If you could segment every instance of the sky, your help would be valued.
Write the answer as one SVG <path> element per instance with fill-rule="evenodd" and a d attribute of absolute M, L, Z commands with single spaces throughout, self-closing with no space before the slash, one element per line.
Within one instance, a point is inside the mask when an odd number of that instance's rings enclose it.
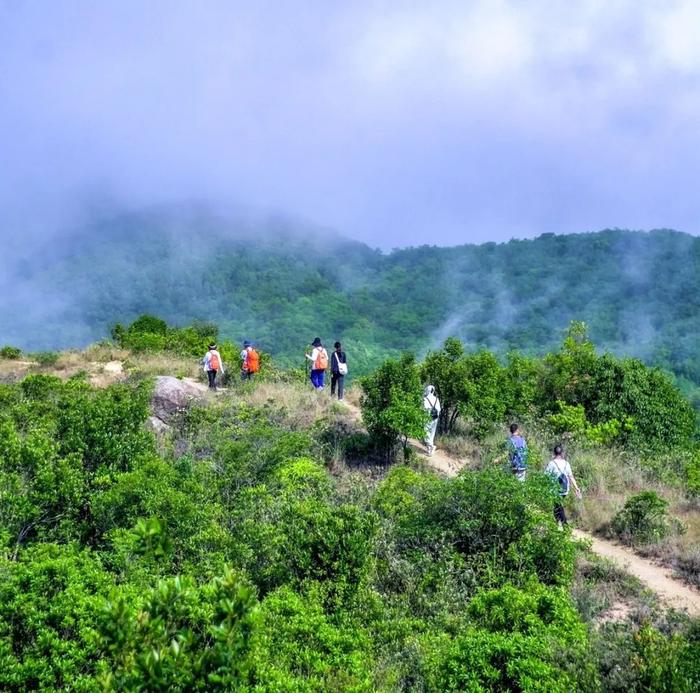
<path fill-rule="evenodd" d="M 693 0 L 479 0 L 416 2 L 177 0 L 0 0 L 0 238 L 16 241 L 31 233 L 61 233 L 69 221 L 96 209 L 158 205 L 197 200 L 257 214 L 280 214 L 326 227 L 383 249 L 420 244 L 449 245 L 612 228 L 668 228 L 699 233 L 700 126 L 700 2 Z"/>

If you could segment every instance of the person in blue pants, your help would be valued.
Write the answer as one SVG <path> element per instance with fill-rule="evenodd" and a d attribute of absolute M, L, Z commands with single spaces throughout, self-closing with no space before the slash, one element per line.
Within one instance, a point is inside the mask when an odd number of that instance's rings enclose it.
<path fill-rule="evenodd" d="M 311 361 L 311 374 L 310 378 L 314 387 L 318 392 L 324 389 L 324 380 L 325 372 L 328 366 L 328 356 L 327 352 L 323 346 L 320 338 L 316 337 L 312 343 L 313 350 L 310 354 L 306 352 L 305 357 Z"/>

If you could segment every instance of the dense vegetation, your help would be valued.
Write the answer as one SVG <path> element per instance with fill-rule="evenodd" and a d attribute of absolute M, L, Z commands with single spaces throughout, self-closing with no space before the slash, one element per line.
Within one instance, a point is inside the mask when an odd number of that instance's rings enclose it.
<path fill-rule="evenodd" d="M 613 623 L 595 630 L 584 619 L 571 595 L 576 549 L 567 532 L 559 532 L 551 514 L 557 484 L 533 471 L 524 485 L 496 466 L 447 480 L 414 464 L 381 466 L 373 477 L 351 468 L 330 474 L 332 441 L 343 435 L 344 421 L 332 410 L 310 426 L 298 425 L 283 401 L 247 402 L 251 387 L 238 385 L 234 396 L 181 414 L 168 437 L 157 440 L 146 431 L 151 383 L 143 379 L 95 390 L 80 376 L 65 380 L 38 373 L 0 387 L 0 689 L 345 691 L 398 690 L 630 691 L 643 690 L 692 691 L 700 685 L 700 630 L 691 624 L 661 631 L 649 622 L 619 629 Z M 420 383 L 458 372 L 462 388 L 448 395 L 444 427 L 460 421 L 478 438 L 516 412 L 538 417 L 555 432 L 566 416 L 582 426 L 574 434 L 599 446 L 603 429 L 618 446 L 644 450 L 652 474 L 655 460 L 672 451 L 693 460 L 693 412 L 662 375 L 639 364 L 598 355 L 577 325 L 561 348 L 540 360 L 512 355 L 506 367 L 491 353 L 468 354 L 456 339 L 418 363 L 409 357 L 387 362 L 363 381 L 365 422 L 379 437 L 364 440 L 368 457 L 375 443 L 386 460 L 386 445 L 420 429 Z M 196 341 L 210 338 L 214 326 L 174 329 L 155 318 L 144 318 L 114 335 L 145 349 L 165 347 L 198 353 Z M 638 500 L 625 516 L 637 526 L 646 516 Z M 161 335 L 164 343 L 150 344 L 148 335 Z"/>
<path fill-rule="evenodd" d="M 545 234 L 536 239 L 451 248 L 421 247 L 383 253 L 320 231 L 272 221 L 265 225 L 224 221 L 202 211 L 124 215 L 89 226 L 59 246 L 32 249 L 26 260 L 14 264 L 13 298 L 0 308 L 0 333 L 5 341 L 32 351 L 79 345 L 104 337 L 114 322 L 128 323 L 142 313 L 153 313 L 183 325 L 196 319 L 219 322 L 222 336 L 239 343 L 246 337 L 288 364 L 303 365 L 303 347 L 316 336 L 344 342 L 355 374 L 371 372 L 385 357 L 406 349 L 421 353 L 455 335 L 470 349 L 487 348 L 503 355 L 515 349 L 531 355 L 545 353 L 557 345 L 570 320 L 586 321 L 592 338 L 602 350 L 635 357 L 673 372 L 682 388 L 700 403 L 700 239 L 671 231 L 635 232 L 608 230 L 593 234 L 561 235 Z"/>

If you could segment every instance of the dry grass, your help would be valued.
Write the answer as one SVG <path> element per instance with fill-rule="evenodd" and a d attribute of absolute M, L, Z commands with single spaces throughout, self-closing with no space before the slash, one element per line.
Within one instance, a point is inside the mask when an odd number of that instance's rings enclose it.
<path fill-rule="evenodd" d="M 130 350 L 122 349 L 110 344 L 100 343 L 89 346 L 83 353 L 85 357 L 88 361 L 102 363 L 117 361 L 125 361 L 131 354 Z"/>
<path fill-rule="evenodd" d="M 463 461 L 467 461 L 469 466 L 477 468 L 482 466 L 482 447 L 475 441 L 461 435 L 450 435 L 437 436 L 436 443 L 437 448 L 456 460 Z"/>
<path fill-rule="evenodd" d="M 150 377 L 161 375 L 169 375 L 179 378 L 188 377 L 204 381 L 204 375 L 200 363 L 196 358 L 181 357 L 169 354 L 159 353 L 144 353 L 130 354 L 123 362 L 125 371 L 137 376 Z"/>
<path fill-rule="evenodd" d="M 583 618 L 598 625 L 608 622 L 630 620 L 638 622 L 652 615 L 658 609 L 658 601 L 655 595 L 645 588 L 638 580 L 610 562 L 590 552 L 578 555 L 572 595 Z"/>
<path fill-rule="evenodd" d="M 254 406 L 267 406 L 276 409 L 293 430 L 299 430 L 311 428 L 321 419 L 331 420 L 344 418 L 347 410 L 343 404 L 332 398 L 328 389 L 321 392 L 315 391 L 310 385 L 260 382 L 253 385 L 237 388 L 245 401 Z"/>

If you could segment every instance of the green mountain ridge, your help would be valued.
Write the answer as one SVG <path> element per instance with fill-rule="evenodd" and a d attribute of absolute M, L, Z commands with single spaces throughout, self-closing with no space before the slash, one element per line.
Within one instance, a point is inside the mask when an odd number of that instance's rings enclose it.
<path fill-rule="evenodd" d="M 427 245 L 384 253 L 321 229 L 303 227 L 283 220 L 233 222 L 199 210 L 189 214 L 154 212 L 117 216 L 82 229 L 59 247 L 49 247 L 14 266 L 13 297 L 0 303 L 0 339 L 31 350 L 80 346 L 105 336 L 114 322 L 129 322 L 141 313 L 153 313 L 180 325 L 199 318 L 220 323 L 222 337 L 252 340 L 287 364 L 299 363 L 304 346 L 318 334 L 326 341 L 343 340 L 359 372 L 368 372 L 379 359 L 405 349 L 420 352 L 439 346 L 447 336 L 458 336 L 470 349 L 487 348 L 503 353 L 513 349 L 540 355 L 558 343 L 571 320 L 585 320 L 592 340 L 604 350 L 637 357 L 672 371 L 688 389 L 700 383 L 700 238 L 668 230 L 645 232 L 611 229 L 595 233 L 567 235 L 544 234 L 535 239 L 442 248 Z"/>

